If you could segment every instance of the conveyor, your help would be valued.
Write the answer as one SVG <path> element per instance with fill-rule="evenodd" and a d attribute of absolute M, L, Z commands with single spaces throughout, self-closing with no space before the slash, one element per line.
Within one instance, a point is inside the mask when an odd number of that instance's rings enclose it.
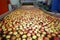
<path fill-rule="evenodd" d="M 49 14 L 48 14 L 42 10 L 37 8 L 33 6 L 29 6 L 31 5 L 27 6 L 22 6 L 22 7 L 15 10 L 11 12 L 9 13 L 11 14 L 6 15 L 0 23 L 0 40 L 60 40 L 60 18 L 53 16 Z"/>

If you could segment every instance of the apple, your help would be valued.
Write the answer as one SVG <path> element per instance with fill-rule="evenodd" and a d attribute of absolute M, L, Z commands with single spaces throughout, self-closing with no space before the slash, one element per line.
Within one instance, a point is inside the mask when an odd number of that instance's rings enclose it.
<path fill-rule="evenodd" d="M 21 38 L 16 38 L 16 40 L 21 40 Z"/>
<path fill-rule="evenodd" d="M 29 37 L 31 37 L 31 34 L 29 33 L 26 35 Z"/>
<path fill-rule="evenodd" d="M 51 33 L 54 31 L 52 30 L 48 31 Z"/>
<path fill-rule="evenodd" d="M 13 35 L 17 35 L 18 33 L 17 32 L 13 32 Z"/>
<path fill-rule="evenodd" d="M 12 28 L 9 28 L 8 31 L 12 31 Z"/>
<path fill-rule="evenodd" d="M 6 39 L 9 40 L 11 39 Z"/>
<path fill-rule="evenodd" d="M 33 34 L 32 39 L 36 39 L 37 37 L 38 36 L 34 35 Z"/>
<path fill-rule="evenodd" d="M 32 40 L 32 38 L 31 37 L 27 37 L 27 40 Z"/>
<path fill-rule="evenodd" d="M 60 40 L 58 37 L 54 37 L 54 40 Z"/>
<path fill-rule="evenodd" d="M 15 40 L 16 38 L 17 37 L 13 35 L 11 38 L 11 40 Z"/>
<path fill-rule="evenodd" d="M 60 38 L 60 35 L 57 36 Z"/>
<path fill-rule="evenodd" d="M 53 37 L 49 34 L 46 36 L 49 38 Z"/>
<path fill-rule="evenodd" d="M 50 35 L 55 36 L 57 35 L 53 33 Z"/>
<path fill-rule="evenodd" d="M 24 30 L 24 34 L 27 34 L 28 32 L 28 30 Z"/>
<path fill-rule="evenodd" d="M 58 35 L 58 32 L 55 32 L 56 35 Z"/>
<path fill-rule="evenodd" d="M 19 28 L 16 28 L 16 30 L 19 30 Z"/>
<path fill-rule="evenodd" d="M 45 31 L 49 32 L 49 29 L 45 29 Z"/>
<path fill-rule="evenodd" d="M 24 28 L 22 27 L 18 28 L 21 30 Z"/>
<path fill-rule="evenodd" d="M 20 34 L 18 34 L 17 33 L 16 38 L 20 38 Z"/>
<path fill-rule="evenodd" d="M 7 39 L 10 38 L 10 35 L 7 35 L 6 37 Z"/>
<path fill-rule="evenodd" d="M 21 40 L 25 40 L 27 39 L 23 39 Z"/>
<path fill-rule="evenodd" d="M 0 21 L 0 26 L 1 28 L 2 24 Z"/>
<path fill-rule="evenodd" d="M 14 33 L 10 31 L 9 34 L 10 35 Z"/>
<path fill-rule="evenodd" d="M 5 25 L 2 25 L 2 29 L 4 30 L 5 29 Z"/>
<path fill-rule="evenodd" d="M 47 38 L 46 36 L 44 40 L 49 40 L 48 36 Z"/>
<path fill-rule="evenodd" d="M 33 31 L 31 30 L 29 30 L 29 33 L 33 33 Z"/>
<path fill-rule="evenodd" d="M 42 40 L 44 39 L 40 36 L 39 35 L 38 40 Z"/>
<path fill-rule="evenodd" d="M 37 37 L 41 36 L 38 32 L 36 35 Z"/>
<path fill-rule="evenodd" d="M 27 35 L 22 35 L 22 38 L 27 38 Z"/>
<path fill-rule="evenodd" d="M 2 37 L 6 37 L 6 34 L 5 34 L 3 35 L 2 36 Z"/>
<path fill-rule="evenodd" d="M 34 30 L 34 33 L 37 34 L 37 32 L 38 31 Z"/>
<path fill-rule="evenodd" d="M 2 33 L 7 34 L 8 34 L 8 31 L 7 30 Z"/>
<path fill-rule="evenodd" d="M 41 33 L 44 35 L 46 35 L 46 32 Z"/>

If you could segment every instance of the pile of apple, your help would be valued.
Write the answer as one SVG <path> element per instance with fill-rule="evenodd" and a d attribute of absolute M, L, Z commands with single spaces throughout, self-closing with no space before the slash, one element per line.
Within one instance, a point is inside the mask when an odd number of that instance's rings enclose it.
<path fill-rule="evenodd" d="M 60 19 L 56 17 L 54 17 L 45 13 L 42 11 L 38 9 L 30 9 L 32 10 L 28 9 L 30 10 L 24 9 L 18 9 L 12 12 L 8 15 L 4 17 L 4 18 L 0 23 L 0 40 L 60 40 Z"/>

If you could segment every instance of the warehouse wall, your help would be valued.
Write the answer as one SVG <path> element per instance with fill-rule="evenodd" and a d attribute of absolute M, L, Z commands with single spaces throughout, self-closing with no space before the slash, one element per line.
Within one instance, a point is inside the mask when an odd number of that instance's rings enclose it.
<path fill-rule="evenodd" d="M 46 4 L 50 5 L 52 0 L 48 0 L 48 3 Z M 45 2 L 47 0 L 38 0 L 36 1 L 41 1 Z"/>

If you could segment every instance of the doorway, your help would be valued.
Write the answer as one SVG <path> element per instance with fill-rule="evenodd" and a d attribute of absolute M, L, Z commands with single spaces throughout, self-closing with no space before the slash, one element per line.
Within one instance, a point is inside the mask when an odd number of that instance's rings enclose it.
<path fill-rule="evenodd" d="M 36 0 L 20 0 L 21 4 L 24 5 L 33 5 L 35 1 L 36 3 Z"/>

